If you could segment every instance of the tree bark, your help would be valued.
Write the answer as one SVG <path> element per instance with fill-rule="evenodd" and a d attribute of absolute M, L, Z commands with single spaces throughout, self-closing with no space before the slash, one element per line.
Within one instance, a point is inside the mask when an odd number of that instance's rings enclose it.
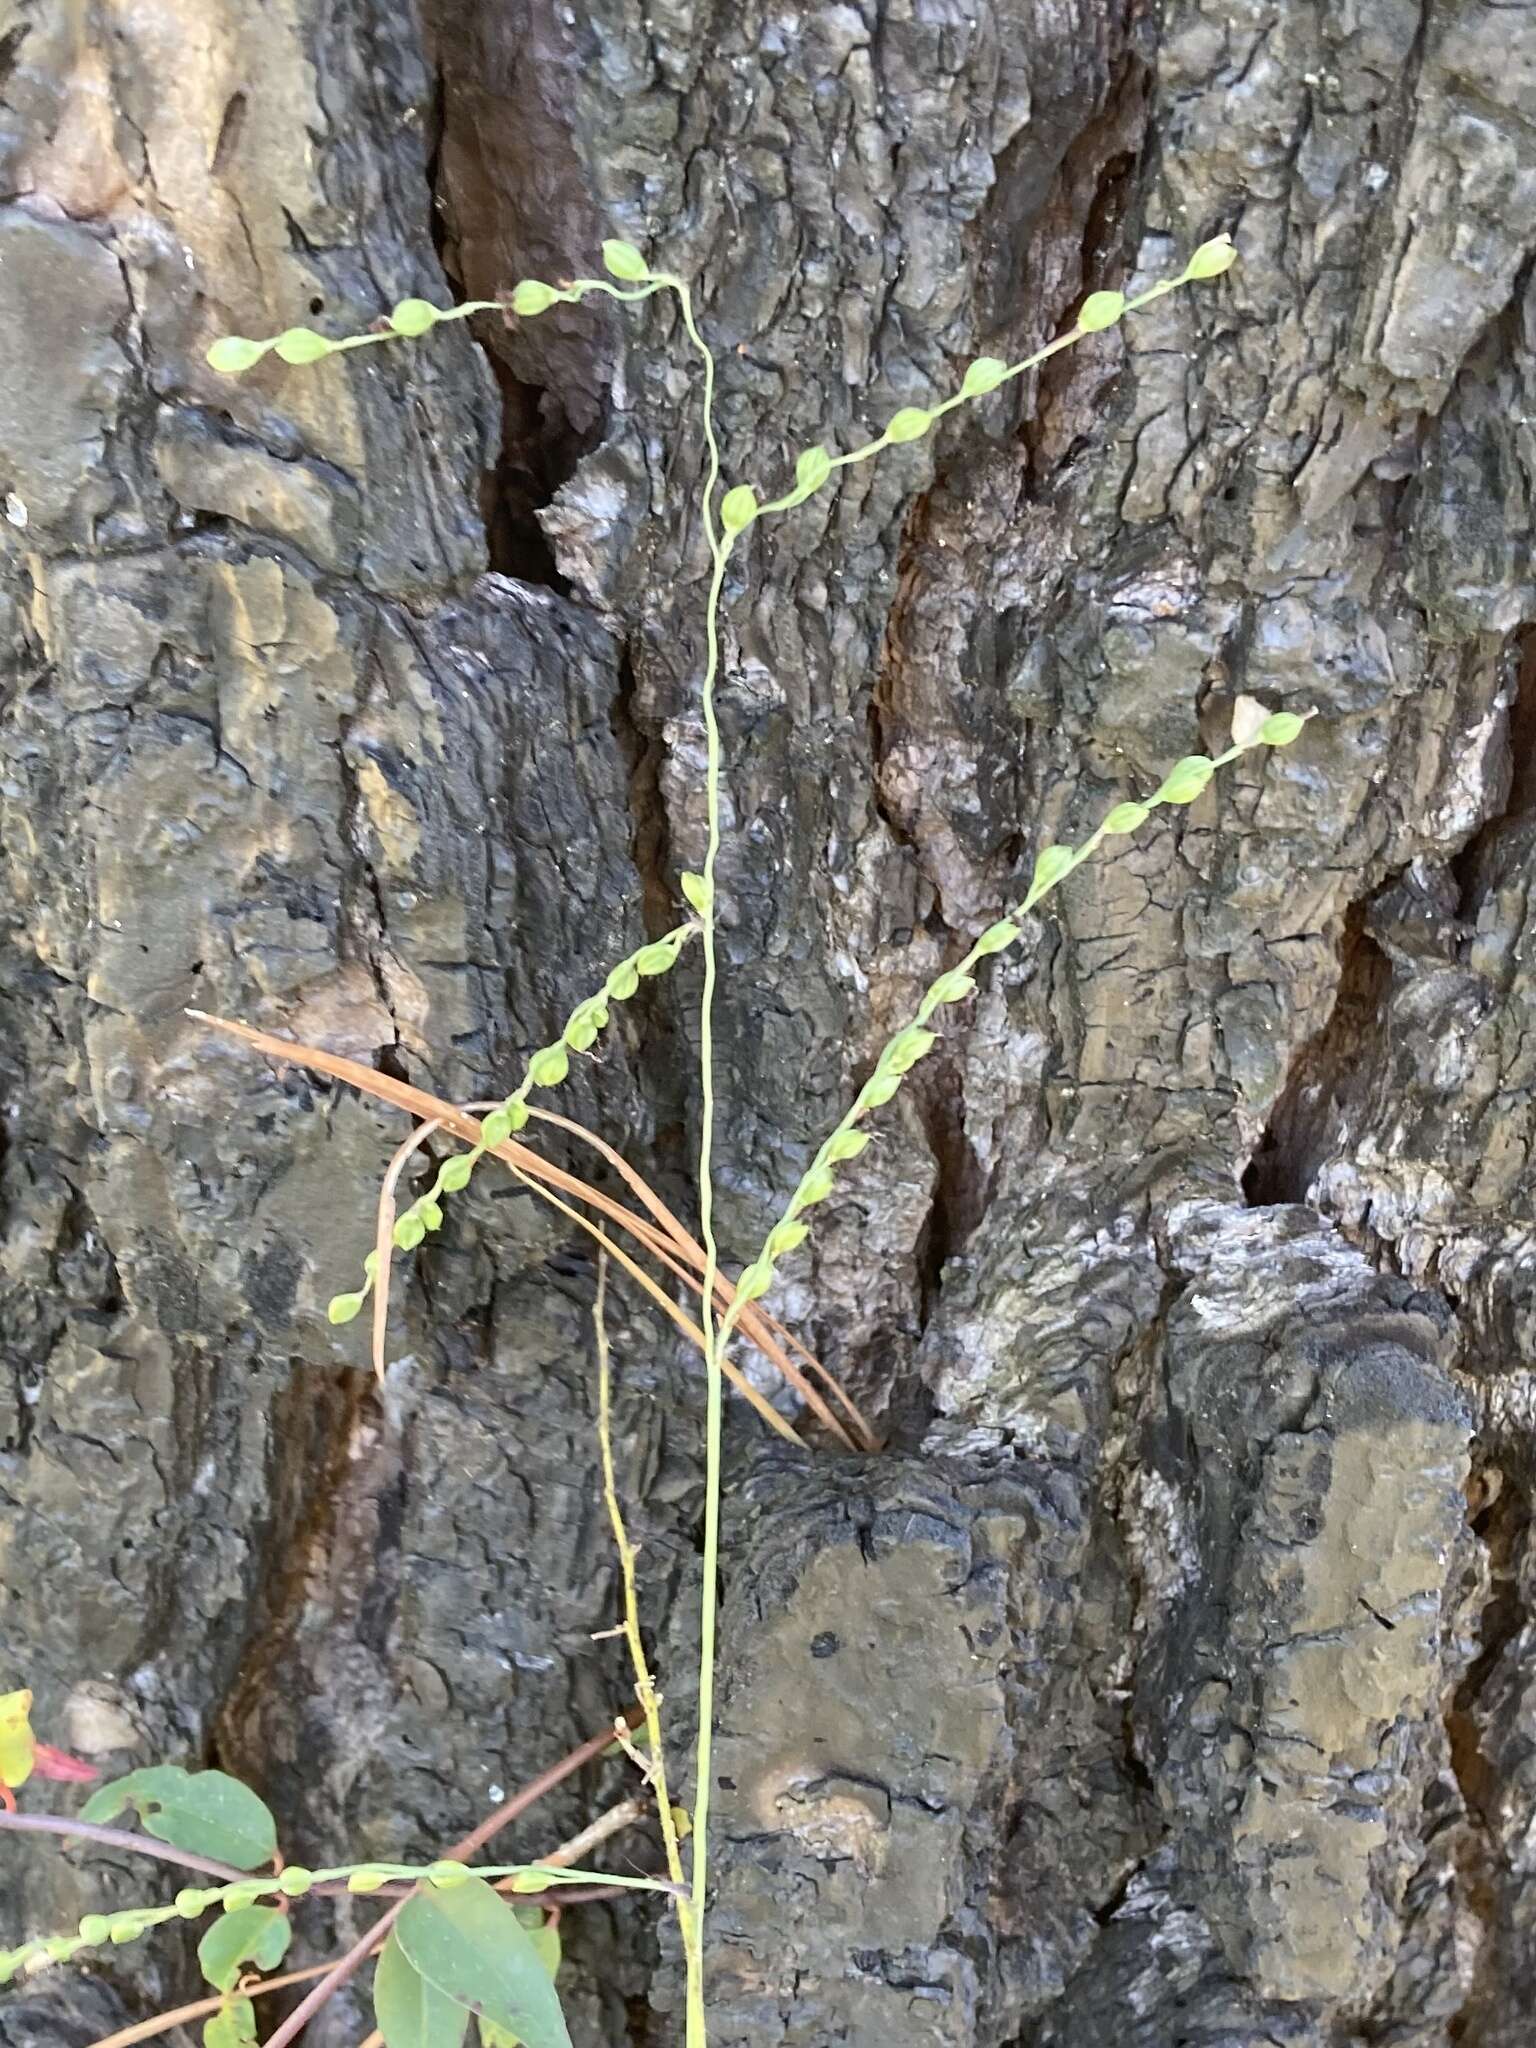
<path fill-rule="evenodd" d="M 40 1731 L 114 1773 L 153 1759 L 217 1762 L 272 1801 L 291 1860 L 432 1854 L 627 1699 L 595 1445 L 589 1247 L 484 1174 L 398 1287 L 388 1387 L 323 1303 L 357 1273 L 398 1119 L 211 1036 L 190 1006 L 325 1044 L 461 1100 L 497 1094 L 622 953 L 671 924 L 704 840 L 699 385 L 670 303 L 489 322 L 231 383 L 202 362 L 218 333 L 363 329 L 400 297 L 488 297 L 524 276 L 592 275 L 603 235 L 626 235 L 693 282 L 717 357 L 726 477 L 780 490 L 801 447 L 855 445 L 901 406 L 945 397 L 976 352 L 1017 357 L 1064 328 L 1085 289 L 1148 283 L 1225 229 L 1243 260 L 842 480 L 738 553 L 727 593 L 719 1229 L 729 1265 L 748 1257 L 883 1038 L 935 973 L 1021 893 L 1035 853 L 1226 734 L 1237 694 L 1318 714 L 1292 749 L 1252 756 L 1068 883 L 918 1071 L 787 1275 L 775 1306 L 882 1420 L 881 1456 L 791 1455 L 733 1406 L 711 2009 L 716 2048 L 1180 2048 L 1514 2048 L 1536 1979 L 1533 1074 L 1536 681 L 1527 675 L 1536 374 L 1536 25 L 1520 8 L 1299 0 L 987 0 L 983 6 L 546 5 L 543 0 L 0 0 L 0 481 L 7 510 L 0 746 L 0 1686 L 33 1685 Z M 696 1362 L 622 1293 L 613 1310 L 622 1472 L 673 1730 L 689 1734 L 703 1403 Z M 695 962 L 630 1009 L 561 1101 L 691 1207 Z M 655 2048 L 681 2032 L 676 1954 L 643 1906 L 568 1915 L 568 2002 L 578 2048 Z M 150 1940 L 0 1995 L 0 2042 L 82 2044 L 185 1993 L 186 1952 Z M 5 1849 L 4 1939 L 150 1894 L 120 1860 Z M 622 1762 L 564 1788 L 516 1836 L 534 1854 L 629 1788 Z M 367 1924 L 349 1903 L 303 1918 L 305 1956 Z M 363 1988 L 309 2029 L 318 2048 L 368 2031 Z"/>

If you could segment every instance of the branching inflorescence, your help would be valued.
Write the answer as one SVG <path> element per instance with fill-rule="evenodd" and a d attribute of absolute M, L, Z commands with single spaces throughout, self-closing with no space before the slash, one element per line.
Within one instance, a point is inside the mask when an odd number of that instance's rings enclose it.
<path fill-rule="evenodd" d="M 1129 298 L 1115 290 L 1090 293 L 1068 332 L 1015 363 L 984 355 L 971 363 L 955 393 L 931 407 L 903 406 L 875 438 L 839 455 L 817 445 L 798 455 L 791 487 L 764 502 L 746 482 L 723 490 L 714 409 L 716 364 L 698 328 L 690 286 L 621 240 L 604 243 L 605 278 L 520 282 L 506 299 L 442 308 L 407 298 L 369 332 L 333 340 L 301 326 L 262 342 L 228 335 L 207 351 L 215 371 L 240 375 L 270 355 L 296 366 L 398 338 L 417 339 L 438 326 L 482 312 L 527 319 L 598 294 L 630 305 L 670 291 L 702 371 L 704 471 L 698 514 L 710 561 L 700 706 L 706 737 L 706 845 L 701 872 L 679 877 L 692 917 L 620 961 L 599 990 L 572 1011 L 558 1037 L 532 1054 L 517 1087 L 498 1103 L 465 1111 L 380 1076 L 369 1089 L 415 1114 L 419 1127 L 396 1155 L 380 1198 L 380 1231 L 360 1288 L 330 1301 L 331 1321 L 350 1322 L 375 1288 L 375 1358 L 381 1369 L 391 1252 L 413 1250 L 442 1225 L 444 1199 L 466 1186 L 479 1160 L 490 1152 L 596 1237 L 605 1260 L 613 1255 L 698 1340 L 706 1368 L 705 1475 L 697 1735 L 692 1813 L 671 1806 L 660 1745 L 659 1699 L 647 1664 L 636 1605 L 635 1560 L 618 1501 L 612 1453 L 609 1364 L 600 1281 L 597 1323 L 603 1491 L 620 1556 L 625 1636 L 653 1761 L 646 1765 L 620 1723 L 619 1743 L 640 1761 L 659 1805 L 668 1875 L 640 1880 L 534 1864 L 468 1872 L 462 1864 L 346 1866 L 318 1873 L 288 1871 L 181 1894 L 171 1906 L 82 1921 L 80 1933 L 0 1957 L 0 1972 L 102 1940 L 129 1940 L 158 1922 L 219 1904 L 234 1912 L 320 1887 L 441 1889 L 494 1879 L 513 1889 L 544 1890 L 556 1883 L 622 1885 L 669 1894 L 678 1914 L 687 1966 L 687 2044 L 705 2048 L 703 1933 L 708 1876 L 724 1382 L 729 1375 L 777 1428 L 794 1435 L 726 1358 L 737 1330 L 751 1336 L 836 1439 L 860 1449 L 874 1442 L 864 1420 L 830 1380 L 838 1417 L 789 1355 L 792 1348 L 817 1375 L 817 1364 L 756 1305 L 773 1285 L 779 1263 L 807 1240 L 813 1211 L 835 1194 L 839 1171 L 868 1146 L 867 1119 L 896 1096 L 906 1075 L 935 1048 L 944 1012 L 973 994 L 980 963 L 1020 942 L 1037 907 L 1106 842 L 1134 834 L 1157 808 L 1193 804 L 1219 769 L 1253 748 L 1287 746 L 1301 733 L 1305 716 L 1241 702 L 1227 750 L 1180 759 L 1147 797 L 1118 802 L 1081 844 L 1045 846 L 1020 901 L 929 986 L 909 1020 L 888 1040 L 853 1102 L 819 1148 L 762 1246 L 732 1286 L 722 1278 L 714 1227 L 714 1007 L 718 976 L 714 885 L 721 841 L 721 740 L 716 711 L 723 591 L 731 556 L 760 521 L 788 513 L 831 484 L 839 471 L 926 436 L 949 414 L 994 393 L 1064 350 L 1190 283 L 1221 277 L 1236 257 L 1224 235 L 1200 246 L 1182 271 Z M 645 978 L 669 973 L 692 938 L 700 940 L 698 1242 L 612 1150 L 567 1120 L 531 1110 L 530 1095 L 565 1081 L 572 1057 L 588 1054 Z M 639 1216 L 515 1144 L 533 1114 L 589 1139 L 629 1182 L 650 1214 Z M 552 1191 L 557 1188 L 598 1207 L 698 1295 L 700 1323 L 694 1328 L 610 1238 Z M 382 2013 L 405 1993 L 438 1996 L 429 1982 L 409 1979 L 418 1959 L 380 1924 L 375 1945 L 384 1947 L 376 1995 L 388 2048 L 412 2048 L 393 2039 Z M 440 1164 L 430 1187 L 395 1217 L 394 1181 L 422 1144 L 440 1132 L 468 1143 Z M 226 1026 L 262 1049 L 370 1087 L 370 1078 L 350 1063 L 240 1026 Z M 523 2033 L 532 2048 L 565 2048 L 559 2010 Z M 368 1952 L 366 1944 L 335 1967 L 338 1982 Z M 284 2026 L 300 2025 L 323 1988 Z"/>

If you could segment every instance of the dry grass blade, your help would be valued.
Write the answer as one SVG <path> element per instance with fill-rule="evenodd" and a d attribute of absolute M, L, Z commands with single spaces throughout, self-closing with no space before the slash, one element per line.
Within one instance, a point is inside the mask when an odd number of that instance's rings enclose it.
<path fill-rule="evenodd" d="M 847 1448 L 878 1449 L 878 1438 L 863 1415 L 832 1374 L 768 1312 L 753 1302 L 741 1313 L 738 1326 Z M 556 1113 L 534 1108 L 531 1115 L 584 1141 L 600 1154 L 636 1193 L 661 1226 L 669 1244 L 688 1270 L 672 1267 L 698 1294 L 707 1265 L 704 1249 L 648 1183 L 611 1145 L 581 1124 Z M 792 1349 L 824 1383 L 850 1419 L 862 1442 L 855 1445 L 787 1355 Z M 724 1275 L 716 1274 L 715 1296 L 723 1308 L 735 1299 L 735 1287 Z M 659 1242 L 654 1248 L 663 1256 Z"/>
<path fill-rule="evenodd" d="M 578 1123 L 547 1111 L 533 1110 L 535 1116 L 584 1140 L 612 1165 L 657 1220 L 650 1221 L 511 1138 L 489 1150 L 542 1196 L 556 1188 L 594 1207 L 633 1236 L 697 1293 L 705 1266 L 704 1253 L 672 1211 L 620 1154 Z M 431 1131 L 446 1129 L 471 1146 L 480 1143 L 480 1125 L 471 1112 L 357 1061 L 193 1009 L 187 1014 L 283 1062 L 326 1075 L 420 1119 Z M 834 1379 L 794 1339 L 787 1340 L 826 1383 L 852 1419 L 861 1441 L 857 1444 L 780 1342 L 780 1327 L 753 1305 L 741 1318 L 741 1330 L 769 1360 L 845 1448 L 874 1448 L 874 1433 Z M 640 1269 L 581 1215 L 558 1200 L 553 1205 L 580 1227 L 595 1236 L 702 1349 L 703 1334 Z M 376 1286 L 386 1305 L 375 1304 L 375 1371 L 382 1355 L 380 1317 L 387 1314 L 388 1258 L 381 1239 L 384 1219 L 393 1224 L 393 1183 L 388 1182 L 380 1200 L 380 1243 Z M 798 1443 L 801 1439 L 728 1360 L 724 1368 L 739 1392 L 778 1433 Z M 390 1171 L 396 1176 L 430 1131 L 416 1131 L 395 1153 Z M 727 1305 L 735 1296 L 730 1281 L 718 1276 L 715 1299 Z"/>
<path fill-rule="evenodd" d="M 391 1160 L 381 1183 L 377 1207 L 375 1249 L 376 1266 L 371 1324 L 372 1355 L 375 1377 L 381 1386 L 385 1380 L 387 1331 L 393 1252 L 393 1231 L 396 1218 L 395 1193 L 400 1175 L 407 1163 L 442 1125 L 440 1118 L 434 1118 L 422 1126 L 398 1147 Z"/>
<path fill-rule="evenodd" d="M 594 1238 L 606 1253 L 612 1255 L 702 1353 L 706 1342 L 701 1328 L 597 1226 L 550 1191 L 534 1174 L 502 1161 L 537 1196 Z M 637 1237 L 666 1268 L 700 1294 L 699 1282 L 673 1254 L 670 1241 L 618 1204 L 578 1179 L 574 1185 L 585 1190 L 584 1199 L 598 1206 Z M 724 1370 L 743 1397 L 778 1434 L 804 1448 L 801 1438 L 740 1372 L 728 1361 Z M 535 1112 L 583 1137 L 606 1154 L 610 1149 L 581 1125 Z M 852 1449 L 840 1427 L 819 1402 L 813 1390 L 808 1390 L 811 1404 Z M 798 1388 L 805 1386 L 795 1367 L 770 1352 L 788 1380 Z M 471 1116 L 498 1106 L 492 1101 L 464 1106 Z M 634 1172 L 616 1153 L 611 1155 L 627 1176 Z M 665 1212 L 658 1196 L 655 1203 Z M 539 1161 L 549 1172 L 547 1162 Z"/>
<path fill-rule="evenodd" d="M 706 1341 L 702 1329 L 676 1305 L 654 1279 L 635 1263 L 603 1230 L 520 1167 L 511 1164 L 513 1174 L 572 1223 L 589 1234 L 632 1277 L 703 1354 Z M 726 1372 L 739 1392 L 777 1434 L 803 1448 L 802 1442 L 792 1427 L 734 1366 L 726 1365 Z"/>
<path fill-rule="evenodd" d="M 91 2048 L 129 2048 L 185 2025 L 217 2014 L 226 2002 L 220 1993 L 127 2027 L 97 2040 Z M 321 1963 L 297 1971 L 247 1984 L 242 1994 L 252 1998 L 320 1978 L 332 1967 L 329 1963 Z"/>

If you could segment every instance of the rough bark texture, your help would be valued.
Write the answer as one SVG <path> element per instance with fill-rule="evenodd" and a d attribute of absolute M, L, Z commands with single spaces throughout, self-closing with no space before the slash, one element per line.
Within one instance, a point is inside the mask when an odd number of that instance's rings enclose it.
<path fill-rule="evenodd" d="M 1019 887 L 1033 852 L 1225 730 L 1236 692 L 1320 714 L 1291 751 L 1255 757 L 1064 889 L 904 1096 L 792 1273 L 780 1309 L 885 1419 L 882 1458 L 789 1457 L 734 1408 L 713 1996 L 718 2047 L 1515 2048 L 1536 1982 L 1536 1376 L 1536 910 L 1536 586 L 1527 549 L 1536 454 L 1536 16 L 1476 0 L 1006 0 L 705 10 L 686 0 L 281 0 L 0 0 L 0 488 L 6 503 L 0 746 L 0 1687 L 32 1683 L 43 1729 L 112 1772 L 149 1759 L 210 1759 L 252 1778 L 279 1810 L 290 1857 L 429 1853 L 609 1716 L 626 1692 L 593 1438 L 589 1254 L 549 1215 L 485 1177 L 402 1289 L 387 1396 L 320 1310 L 369 1243 L 371 1191 L 399 1125 L 211 1039 L 185 1007 L 241 1014 L 470 1098 L 495 1090 L 622 951 L 668 923 L 703 836 L 697 386 L 673 313 L 587 310 L 225 382 L 201 363 L 216 333 L 365 326 L 391 303 L 592 270 L 603 234 L 628 234 L 694 280 L 721 369 L 727 473 L 776 488 L 795 452 L 949 391 L 974 352 L 1020 353 L 1063 326 L 1083 289 L 1150 278 L 1226 227 L 1245 261 L 894 453 L 752 540 L 728 589 L 721 1235 L 745 1257 L 891 1021 Z M 622 1459 L 674 1726 L 686 1732 L 699 1496 L 698 1373 L 636 1305 L 615 1311 Z M 632 1010 L 568 1101 L 688 1205 L 692 966 Z M 676 2039 L 676 1957 L 640 1907 L 567 1921 L 579 2048 Z M 80 2045 L 187 1989 L 186 1955 L 162 1941 L 0 1998 L 0 2043 Z M 5 1937 L 146 1893 L 137 1868 L 5 1847 Z M 531 1852 L 578 1828 L 624 1777 L 573 1784 L 517 1835 Z M 367 2031 L 355 1996 L 310 2031 L 325 2048 Z M 305 1921 L 314 1954 L 365 1920 Z"/>

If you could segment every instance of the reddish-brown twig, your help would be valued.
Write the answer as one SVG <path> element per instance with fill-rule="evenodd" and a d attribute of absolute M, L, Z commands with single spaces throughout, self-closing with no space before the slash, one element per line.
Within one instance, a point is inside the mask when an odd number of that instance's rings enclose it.
<path fill-rule="evenodd" d="M 248 1878 L 250 1873 L 221 1862 L 183 1851 L 159 1840 L 125 1830 L 73 1820 L 65 1816 L 0 1811 L 0 1830 L 45 1833 L 94 1841 L 104 1846 L 124 1849 L 232 1883 Z"/>
<path fill-rule="evenodd" d="M 492 1837 L 576 1771 L 603 1754 L 614 1742 L 611 1728 L 583 1743 L 554 1765 L 519 1789 L 447 1852 L 449 1858 L 468 1859 Z M 268 2040 L 267 2048 L 288 2048 L 308 2022 L 355 1973 L 385 1939 L 416 1887 L 412 1887 L 366 1934 L 331 1965 L 328 1971 Z M 639 1708 L 633 1709 L 629 1725 L 639 1725 Z"/>

